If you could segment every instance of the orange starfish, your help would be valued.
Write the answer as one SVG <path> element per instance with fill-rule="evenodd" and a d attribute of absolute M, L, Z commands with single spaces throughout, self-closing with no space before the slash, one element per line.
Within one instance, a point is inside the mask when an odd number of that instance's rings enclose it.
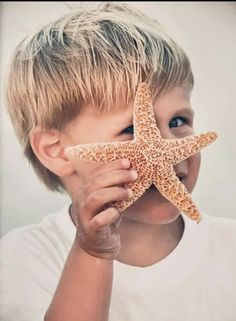
<path fill-rule="evenodd" d="M 180 139 L 163 139 L 157 126 L 151 101 L 150 93 L 146 83 L 140 83 L 135 97 L 133 113 L 134 139 L 130 141 L 101 143 L 82 144 L 70 147 L 66 151 L 71 159 L 74 159 L 104 163 L 119 159 L 126 158 L 130 160 L 131 166 L 138 172 L 138 179 L 133 183 L 125 184 L 133 190 L 133 197 L 128 200 L 117 201 L 112 204 L 122 211 L 133 203 L 153 184 L 163 196 L 171 202 L 193 220 L 199 222 L 201 218 L 200 213 L 187 190 L 176 175 L 173 166 L 198 152 L 217 138 L 217 134 L 214 131 L 199 135 L 193 135 Z"/>

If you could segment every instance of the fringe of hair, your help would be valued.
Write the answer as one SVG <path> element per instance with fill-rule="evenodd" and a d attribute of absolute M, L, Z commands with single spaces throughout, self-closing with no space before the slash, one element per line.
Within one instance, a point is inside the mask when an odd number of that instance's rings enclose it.
<path fill-rule="evenodd" d="M 191 88 L 193 84 L 193 77 L 189 60 L 185 53 L 166 33 L 159 23 L 124 3 L 118 4 L 106 3 L 97 8 L 90 10 L 76 10 L 49 24 L 21 42 L 15 50 L 6 88 L 6 96 L 7 104 L 14 128 L 27 158 L 32 164 L 38 175 L 51 190 L 59 190 L 63 187 L 59 179 L 40 164 L 32 151 L 29 140 L 30 131 L 36 126 L 61 129 L 78 114 L 80 110 L 90 103 L 101 112 L 105 112 L 120 108 L 124 108 L 133 100 L 137 86 L 140 82 L 145 81 L 150 85 L 153 100 L 175 86 L 185 83 Z"/>

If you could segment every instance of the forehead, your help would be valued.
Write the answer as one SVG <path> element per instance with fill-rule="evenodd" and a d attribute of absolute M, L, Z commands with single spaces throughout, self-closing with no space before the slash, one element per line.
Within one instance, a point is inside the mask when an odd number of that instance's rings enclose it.
<path fill-rule="evenodd" d="M 74 136 L 78 138 L 80 143 L 104 142 L 118 139 L 117 135 L 122 132 L 125 128 L 131 126 L 133 122 L 133 101 L 129 105 L 124 105 L 117 109 L 110 109 L 110 111 L 104 111 L 102 112 L 92 105 L 84 106 L 81 112 L 76 118 L 65 127 L 64 131 L 71 136 Z M 156 99 L 153 103 L 154 113 L 157 121 L 160 122 L 164 121 L 169 122 L 172 117 L 180 116 L 183 111 L 185 115 L 191 117 L 193 114 L 190 103 L 190 93 L 180 87 L 177 87 Z"/>
<path fill-rule="evenodd" d="M 191 89 L 189 89 L 184 86 L 178 86 L 159 96 L 154 100 L 152 102 L 153 107 L 156 117 L 159 117 L 171 114 L 183 110 L 192 114 L 194 113 L 192 108 L 190 98 L 191 100 Z M 134 100 L 128 104 L 119 106 L 121 107 L 118 110 L 112 109 L 108 112 L 100 113 L 97 111 L 91 112 L 94 116 L 97 115 L 96 117 L 106 117 L 111 119 L 113 118 L 117 120 L 122 122 L 125 120 L 132 122 L 134 104 Z"/>
<path fill-rule="evenodd" d="M 112 108 L 108 111 L 100 111 L 95 108 L 97 107 L 90 106 L 86 107 L 86 109 L 78 116 L 77 123 L 80 128 L 89 127 L 94 132 L 99 130 L 99 134 L 111 131 L 117 132 L 115 131 L 119 130 L 122 126 L 128 126 L 132 124 L 133 114 L 133 101 L 131 103 L 124 105 L 117 109 L 112 109 Z"/>
<path fill-rule="evenodd" d="M 95 106 L 90 105 L 84 106 L 78 116 L 77 120 L 80 124 L 80 127 L 84 123 L 90 124 L 92 127 L 95 123 L 101 126 L 106 122 L 115 125 L 123 124 L 127 123 L 128 124 L 132 122 L 133 114 L 134 101 L 132 101 L 128 104 L 123 103 L 117 108 L 110 108 L 110 110 L 105 110 L 101 111 Z M 190 113 L 193 113 L 190 102 L 191 92 L 190 90 L 183 87 L 176 87 L 168 92 L 158 97 L 152 102 L 155 114 L 159 117 L 167 115 L 171 113 L 175 113 L 184 109 L 187 111 L 188 109 Z"/>
<path fill-rule="evenodd" d="M 190 112 L 193 112 L 190 99 L 191 97 L 191 90 L 188 89 L 184 87 L 174 87 L 173 89 L 166 93 L 158 97 L 154 100 L 153 105 L 155 112 L 159 114 L 164 113 L 178 112 L 180 110 L 184 109 L 188 110 L 188 108 Z"/>

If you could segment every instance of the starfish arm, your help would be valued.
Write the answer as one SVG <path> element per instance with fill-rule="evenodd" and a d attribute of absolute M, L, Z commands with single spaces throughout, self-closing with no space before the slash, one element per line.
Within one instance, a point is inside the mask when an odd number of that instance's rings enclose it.
<path fill-rule="evenodd" d="M 180 139 L 176 139 L 170 140 L 165 139 L 166 151 L 166 156 L 170 163 L 174 165 L 188 158 L 194 154 L 198 152 L 203 148 L 207 146 L 211 143 L 217 138 L 217 134 L 214 132 L 209 132 L 204 134 L 188 136 L 184 138 Z"/>
<path fill-rule="evenodd" d="M 81 144 L 74 146 L 68 147 L 66 150 L 67 156 L 71 159 L 79 160 L 96 162 L 101 163 L 107 163 L 118 159 L 127 158 L 129 159 L 132 158 L 135 151 L 135 141 L 126 141 L 124 142 L 98 143 L 85 144 Z"/>
<path fill-rule="evenodd" d="M 169 168 L 161 175 L 156 171 L 154 184 L 160 193 L 167 199 L 172 203 L 179 209 L 185 213 L 189 218 L 198 222 L 202 219 L 199 211 L 196 206 L 193 202 L 190 195 L 184 185 L 180 181 L 174 172 L 173 168 Z"/>
<path fill-rule="evenodd" d="M 137 140 L 137 141 L 141 140 L 148 144 L 152 143 L 152 137 L 160 138 L 160 132 L 157 126 L 155 118 L 149 89 L 147 83 L 141 83 L 138 87 L 137 92 L 135 97 L 133 115 L 134 132 L 134 136 Z"/>

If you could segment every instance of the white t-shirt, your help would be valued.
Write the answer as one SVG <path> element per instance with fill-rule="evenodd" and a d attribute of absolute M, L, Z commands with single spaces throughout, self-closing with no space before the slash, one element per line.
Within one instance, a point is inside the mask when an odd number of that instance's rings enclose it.
<path fill-rule="evenodd" d="M 211 217 L 204 214 L 202 221 L 198 224 L 183 216 L 185 227 L 183 235 L 176 248 L 168 256 L 158 263 L 144 268 L 131 266 L 114 261 L 114 278 L 109 321 L 236 321 L 236 220 L 231 219 Z M 67 205 L 62 211 L 48 215 L 39 223 L 17 228 L 5 235 L 1 242 L 1 294 L 0 298 L 1 306 L 0 311 L 1 321 L 43 321 L 46 312 L 58 283 L 64 264 L 75 237 L 75 228 L 70 218 Z"/>

